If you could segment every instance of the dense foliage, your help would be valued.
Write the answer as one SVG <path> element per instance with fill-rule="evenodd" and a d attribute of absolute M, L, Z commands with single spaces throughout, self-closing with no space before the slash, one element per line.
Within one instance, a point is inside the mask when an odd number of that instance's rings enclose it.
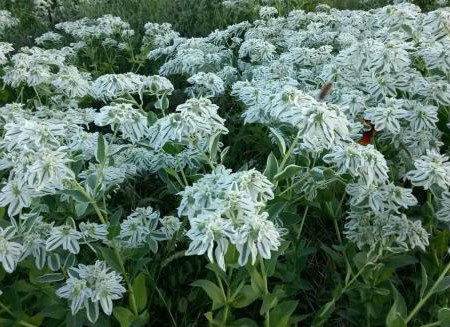
<path fill-rule="evenodd" d="M 36 37 L 32 46 L 18 47 L 9 33 L 21 23 L 10 11 L 0 10 L 0 175 L 0 326 L 13 326 L 196 326 L 200 325 L 223 326 L 450 326 L 450 199 L 450 8 L 422 12 L 415 4 L 401 3 L 364 11 L 334 9 L 323 3 L 310 12 L 297 8 L 294 2 L 258 6 L 252 1 L 232 0 L 217 4 L 222 12 L 233 12 L 229 22 L 205 36 L 189 37 L 168 23 L 150 21 L 139 27 L 111 14 L 54 22 L 54 29 Z M 46 13 L 63 16 L 82 7 L 44 7 Z M 257 10 L 257 17 L 242 21 Z"/>

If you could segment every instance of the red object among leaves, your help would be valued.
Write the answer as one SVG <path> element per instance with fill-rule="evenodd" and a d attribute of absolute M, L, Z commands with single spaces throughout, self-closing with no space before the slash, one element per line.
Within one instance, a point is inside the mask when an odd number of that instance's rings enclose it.
<path fill-rule="evenodd" d="M 371 121 L 362 119 L 360 119 L 360 121 L 363 125 L 368 126 L 371 128 L 370 130 L 363 132 L 362 138 L 360 139 L 359 144 L 366 145 L 371 143 L 372 138 L 375 134 L 376 132 L 374 124 L 371 123 Z"/>

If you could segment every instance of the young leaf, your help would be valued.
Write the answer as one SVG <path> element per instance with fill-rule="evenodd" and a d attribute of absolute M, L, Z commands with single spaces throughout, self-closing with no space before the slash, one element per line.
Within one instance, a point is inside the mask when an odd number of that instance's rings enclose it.
<path fill-rule="evenodd" d="M 272 152 L 271 152 L 268 157 L 267 160 L 266 167 L 263 173 L 270 181 L 273 181 L 275 176 L 278 172 L 278 162 L 276 158 Z"/>
<path fill-rule="evenodd" d="M 215 161 L 217 154 L 218 147 L 221 134 L 221 132 L 218 132 L 212 136 L 209 142 L 209 149 L 210 159 L 213 161 Z"/>
<path fill-rule="evenodd" d="M 120 327 L 129 327 L 133 321 L 134 320 L 134 316 L 132 312 L 126 308 L 122 307 L 118 306 L 120 307 L 115 307 L 113 310 L 113 314 L 115 318 L 119 321 L 120 325 Z"/>

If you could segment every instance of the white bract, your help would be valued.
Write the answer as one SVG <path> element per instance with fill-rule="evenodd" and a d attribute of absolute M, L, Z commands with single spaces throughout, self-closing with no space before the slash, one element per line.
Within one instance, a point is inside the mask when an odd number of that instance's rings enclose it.
<path fill-rule="evenodd" d="M 112 315 L 113 301 L 121 298 L 126 291 L 122 284 L 122 276 L 108 267 L 105 262 L 100 261 L 96 261 L 94 265 L 87 265 L 80 264 L 78 267 L 69 269 L 69 277 L 66 281 L 65 285 L 57 290 L 56 293 L 59 297 L 67 299 L 71 302 L 71 309 L 73 316 L 81 309 L 86 308 L 88 320 L 93 323 L 98 319 L 98 310 L 99 302 L 103 312 L 107 315 Z"/>
<path fill-rule="evenodd" d="M 201 255 L 207 253 L 210 261 L 215 262 L 224 270 L 226 269 L 224 257 L 230 244 L 234 244 L 240 254 L 239 263 L 242 267 L 246 264 L 250 255 L 252 264 L 255 264 L 258 255 L 270 260 L 272 250 L 277 252 L 283 231 L 268 219 L 268 215 L 263 211 L 266 201 L 273 199 L 272 185 L 262 174 L 254 170 L 234 173 L 222 166 L 218 166 L 215 170 L 181 192 L 182 198 L 178 211 L 179 215 L 189 217 L 191 228 L 186 234 L 191 240 L 190 246 L 185 255 Z"/>

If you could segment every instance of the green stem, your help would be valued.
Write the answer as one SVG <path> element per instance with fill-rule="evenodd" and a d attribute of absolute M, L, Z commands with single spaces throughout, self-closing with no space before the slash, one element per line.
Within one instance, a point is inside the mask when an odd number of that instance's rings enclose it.
<path fill-rule="evenodd" d="M 5 305 L 1 302 L 0 303 L 0 307 L 5 311 L 13 318 L 15 319 L 16 318 L 13 312 Z M 18 324 L 25 327 L 37 327 L 37 326 L 30 323 L 26 322 L 22 320 L 20 320 L 16 322 L 18 323 Z"/>
<path fill-rule="evenodd" d="M 433 294 L 435 290 L 438 285 L 443 279 L 447 273 L 450 269 L 450 261 L 445 267 L 443 271 L 439 277 L 428 292 L 427 293 L 417 304 L 408 316 L 406 320 L 407 324 L 418 312 L 427 301 Z"/>
<path fill-rule="evenodd" d="M 294 140 L 288 150 L 284 156 L 280 165 L 280 171 L 284 168 L 287 161 L 290 157 L 300 138 L 300 133 L 298 132 Z"/>
<path fill-rule="evenodd" d="M 133 289 L 124 265 L 123 259 L 120 253 L 117 248 L 113 242 L 112 246 L 116 257 L 118 261 L 127 286 L 130 298 L 130 304 L 134 315 L 138 315 L 138 313 L 135 296 Z M 78 189 L 82 192 L 84 196 L 90 200 L 90 203 L 93 207 L 97 215 L 102 223 L 106 225 L 107 223 L 97 204 L 95 200 L 90 197 L 90 196 L 78 182 L 77 183 Z"/>
<path fill-rule="evenodd" d="M 428 324 L 420 326 L 422 327 L 429 327 L 440 326 L 440 322 L 438 321 L 434 322 Z"/>
<path fill-rule="evenodd" d="M 338 239 L 339 244 L 342 245 L 342 239 L 340 233 L 340 231 L 337 223 L 337 219 L 335 218 L 333 218 L 333 223 L 336 233 L 336 235 Z"/>
<path fill-rule="evenodd" d="M 260 263 L 261 273 L 264 283 L 264 294 L 266 297 L 269 293 L 268 288 L 267 274 L 264 263 L 263 259 L 260 255 Z M 267 310 L 265 314 L 265 318 L 264 325 L 266 327 L 270 327 L 270 310 Z"/>
<path fill-rule="evenodd" d="M 0 303 L 0 307 L 10 315 L 13 317 L 14 317 L 14 315 L 12 311 L 5 305 L 1 302 Z"/>
<path fill-rule="evenodd" d="M 309 207 L 308 205 L 305 209 L 302 219 L 299 229 L 297 236 L 297 240 L 299 239 L 303 228 L 306 217 Z"/>

